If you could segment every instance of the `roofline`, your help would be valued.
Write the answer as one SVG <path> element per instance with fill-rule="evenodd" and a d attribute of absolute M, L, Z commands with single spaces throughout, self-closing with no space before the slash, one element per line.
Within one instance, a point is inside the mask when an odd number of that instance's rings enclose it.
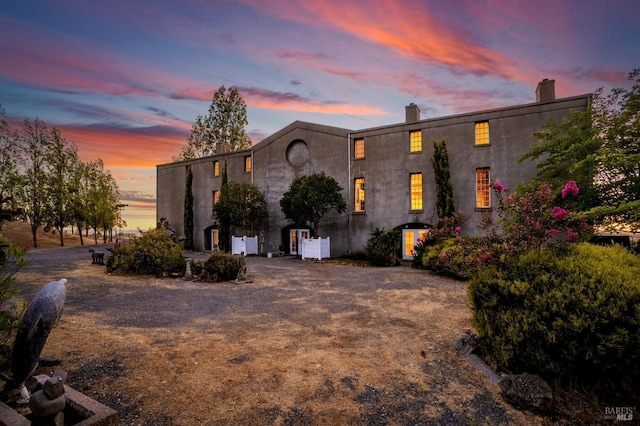
<path fill-rule="evenodd" d="M 556 99 L 552 101 L 540 102 L 535 102 L 526 104 L 514 105 L 510 106 L 478 111 L 468 112 L 445 116 L 429 118 L 409 123 L 403 122 L 351 131 L 352 134 L 356 134 L 382 130 L 398 127 L 402 127 L 410 125 L 418 125 L 422 123 L 434 122 L 459 118 L 467 116 L 475 116 L 485 114 L 492 114 L 498 112 L 511 110 L 521 108 L 528 108 L 543 105 L 547 105 L 557 103 L 563 103 L 583 99 L 587 99 L 588 105 L 593 95 L 593 93 L 586 94 L 563 98 Z"/>

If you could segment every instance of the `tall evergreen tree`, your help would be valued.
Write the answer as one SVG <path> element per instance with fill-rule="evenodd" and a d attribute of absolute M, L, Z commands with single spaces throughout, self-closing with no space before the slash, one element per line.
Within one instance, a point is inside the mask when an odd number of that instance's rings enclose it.
<path fill-rule="evenodd" d="M 445 140 L 438 142 L 434 140 L 434 150 L 431 161 L 434 171 L 435 186 L 436 192 L 436 198 L 435 202 L 438 216 L 440 218 L 451 217 L 455 211 L 453 197 L 453 191 L 450 173 L 448 155 Z"/>
<path fill-rule="evenodd" d="M 191 166 L 187 166 L 184 203 L 184 229 L 185 239 L 184 248 L 187 250 L 192 250 L 193 248 L 194 212 L 193 214 L 194 199 L 192 187 L 193 181 L 193 174 Z"/>
<path fill-rule="evenodd" d="M 227 89 L 222 85 L 214 94 L 207 115 L 197 117 L 189 134 L 187 144 L 179 155 L 174 157 L 174 161 L 181 161 L 215 154 L 217 143 L 228 143 L 233 152 L 251 147 L 251 142 L 246 132 L 245 128 L 248 123 L 245 103 L 235 86 Z"/>
<path fill-rule="evenodd" d="M 218 221 L 219 231 L 219 244 L 220 248 L 224 251 L 228 251 L 230 248 L 230 230 L 231 226 L 230 217 L 227 215 L 220 215 L 216 217 Z M 227 163 L 225 159 L 221 176 L 220 199 L 228 198 L 226 194 L 228 190 L 228 186 Z"/>

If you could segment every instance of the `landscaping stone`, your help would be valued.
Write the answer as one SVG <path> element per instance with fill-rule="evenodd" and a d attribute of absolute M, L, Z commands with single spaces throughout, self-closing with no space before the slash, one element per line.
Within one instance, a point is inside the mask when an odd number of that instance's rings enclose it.
<path fill-rule="evenodd" d="M 526 373 L 516 375 L 506 375 L 501 379 L 499 383 L 504 399 L 511 404 L 517 407 L 526 409 L 542 411 L 548 411 L 551 407 L 553 399 L 553 394 L 551 388 L 542 378 L 537 375 Z"/>

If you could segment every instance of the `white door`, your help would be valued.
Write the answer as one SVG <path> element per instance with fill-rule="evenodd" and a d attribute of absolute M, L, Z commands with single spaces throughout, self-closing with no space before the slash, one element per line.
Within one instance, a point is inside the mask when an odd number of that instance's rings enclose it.
<path fill-rule="evenodd" d="M 289 252 L 293 255 L 297 255 L 298 254 L 300 242 L 302 238 L 309 238 L 310 234 L 310 229 L 290 229 L 290 248 Z"/>

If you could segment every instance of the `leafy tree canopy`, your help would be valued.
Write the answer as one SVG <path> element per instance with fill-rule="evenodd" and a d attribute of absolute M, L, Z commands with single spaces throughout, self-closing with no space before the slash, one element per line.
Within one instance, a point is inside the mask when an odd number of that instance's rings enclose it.
<path fill-rule="evenodd" d="M 248 124 L 245 102 L 235 87 L 227 89 L 222 85 L 214 94 L 208 112 L 205 116 L 198 115 L 189 135 L 187 144 L 178 156 L 174 157 L 174 161 L 179 161 L 197 158 L 215 154 L 217 143 L 226 143 L 230 145 L 232 151 L 247 149 L 252 145 L 244 127 Z"/>
<path fill-rule="evenodd" d="M 546 123 L 541 131 L 534 135 L 541 141 L 518 160 L 544 158 L 538 164 L 538 181 L 553 184 L 558 194 L 564 182 L 574 180 L 580 188 L 578 207 L 597 223 L 625 223 L 637 230 L 640 224 L 640 68 L 628 74 L 633 86 L 629 89 L 615 89 L 605 96 L 600 89 L 595 92 L 590 106 L 584 111 L 575 111 L 560 123 L 553 121 Z"/>
<path fill-rule="evenodd" d="M 343 196 L 340 193 L 343 189 L 333 177 L 328 176 L 324 172 L 298 177 L 293 180 L 288 191 L 284 193 L 280 202 L 281 208 L 287 220 L 300 225 L 312 224 L 314 236 L 318 237 L 318 226 L 321 218 L 334 209 L 339 213 L 345 212 L 347 206 Z"/>
<path fill-rule="evenodd" d="M 237 227 L 242 227 L 244 233 L 254 233 L 255 224 L 263 219 L 267 218 L 267 205 L 265 196 L 259 187 L 245 182 L 229 182 L 221 188 L 219 201 L 214 206 L 214 216 L 222 223 Z"/>

